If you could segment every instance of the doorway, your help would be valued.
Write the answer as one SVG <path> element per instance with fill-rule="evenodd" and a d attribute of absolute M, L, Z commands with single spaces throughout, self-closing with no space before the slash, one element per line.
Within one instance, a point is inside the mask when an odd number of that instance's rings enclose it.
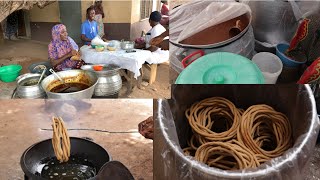
<path fill-rule="evenodd" d="M 19 10 L 12 13 L 16 13 L 16 16 L 18 24 L 16 35 L 17 36 L 21 38 L 31 38 L 31 33 L 30 26 L 29 15 L 27 10 Z M 1 22 L 1 26 L 0 28 L 3 34 L 4 33 L 5 33 L 7 29 L 7 18 L 9 17 L 7 17 Z"/>

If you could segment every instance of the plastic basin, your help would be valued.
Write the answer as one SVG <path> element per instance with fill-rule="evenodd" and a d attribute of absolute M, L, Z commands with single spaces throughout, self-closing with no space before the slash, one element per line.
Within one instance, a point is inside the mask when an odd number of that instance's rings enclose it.
<path fill-rule="evenodd" d="M 262 52 L 255 55 L 252 60 L 259 68 L 261 71 L 265 79 L 265 84 L 276 84 L 278 78 L 282 71 L 283 66 L 282 62 L 279 57 L 271 53 L 266 52 Z"/>
<path fill-rule="evenodd" d="M 289 46 L 288 44 L 278 44 L 276 47 L 276 54 L 281 60 L 284 66 L 291 67 L 297 67 L 302 64 L 306 63 L 306 61 L 302 62 L 296 61 L 290 58 L 285 55 L 286 50 L 290 47 Z"/>
<path fill-rule="evenodd" d="M 0 77 L 1 81 L 6 82 L 12 82 L 16 80 L 16 79 L 19 75 L 21 70 L 22 70 L 22 66 L 20 65 L 10 65 L 6 66 L 0 67 Z"/>

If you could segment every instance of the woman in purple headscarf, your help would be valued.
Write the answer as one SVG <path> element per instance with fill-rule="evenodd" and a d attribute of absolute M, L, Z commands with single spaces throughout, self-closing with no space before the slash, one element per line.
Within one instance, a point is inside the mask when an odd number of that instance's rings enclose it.
<path fill-rule="evenodd" d="M 71 69 L 80 69 L 80 67 L 86 63 L 82 60 L 71 60 L 70 57 L 78 55 L 78 49 L 79 49 L 77 45 L 72 38 L 69 37 L 66 28 L 67 27 L 62 24 L 56 24 L 52 29 L 52 40 L 48 46 L 48 49 L 49 59 L 55 71 L 61 71 Z"/>

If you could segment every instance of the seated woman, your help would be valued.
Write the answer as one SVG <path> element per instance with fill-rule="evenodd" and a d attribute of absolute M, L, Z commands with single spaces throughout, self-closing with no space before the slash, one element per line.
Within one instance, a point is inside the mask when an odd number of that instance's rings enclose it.
<path fill-rule="evenodd" d="M 57 24 L 59 25 L 55 25 L 52 29 L 52 40 L 48 46 L 48 51 L 49 59 L 54 70 L 56 71 L 60 71 L 70 69 L 78 69 L 83 65 L 86 63 L 82 60 L 71 60 L 71 57 L 79 55 L 78 53 L 78 49 L 79 49 L 77 45 L 72 38 L 69 37 L 66 28 L 63 24 Z"/>
<path fill-rule="evenodd" d="M 166 32 L 166 29 L 160 24 L 161 16 L 160 12 L 156 11 L 155 11 L 150 14 L 149 23 L 152 28 L 152 29 L 147 32 L 145 38 L 145 43 L 143 44 L 138 45 L 136 48 L 144 49 L 149 50 L 152 52 L 153 52 L 157 51 L 160 47 L 159 46 L 155 46 L 150 44 L 151 39 L 161 35 L 162 33 Z M 161 48 L 164 50 L 168 50 L 168 48 Z M 164 40 L 167 40 L 168 38 L 169 37 L 165 37 Z M 168 41 L 166 41 L 168 43 L 168 47 L 169 45 Z M 164 47 L 163 44 L 162 46 Z"/>

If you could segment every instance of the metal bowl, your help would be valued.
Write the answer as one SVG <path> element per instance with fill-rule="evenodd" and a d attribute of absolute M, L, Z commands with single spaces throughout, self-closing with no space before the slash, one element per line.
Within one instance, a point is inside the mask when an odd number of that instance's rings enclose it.
<path fill-rule="evenodd" d="M 83 70 L 94 72 L 99 76 L 103 75 L 107 75 L 111 73 L 118 72 L 121 68 L 119 66 L 110 64 L 110 65 L 101 64 L 102 67 L 103 65 L 103 69 L 100 71 L 95 71 L 93 68 L 94 65 L 84 65 L 80 68 Z"/>
<path fill-rule="evenodd" d="M 122 41 L 121 44 L 121 49 L 126 50 L 130 50 L 134 49 L 135 43 L 136 42 L 130 41 Z"/>
<path fill-rule="evenodd" d="M 66 71 L 57 72 L 57 74 L 67 83 L 77 83 L 81 82 L 88 83 L 89 88 L 80 91 L 69 93 L 56 93 L 49 91 L 53 88 L 62 84 L 55 75 L 51 75 L 45 78 L 41 83 L 42 88 L 44 89 L 47 94 L 48 98 L 57 99 L 89 99 L 92 97 L 95 87 L 98 83 L 98 79 L 97 75 L 93 72 L 81 70 L 68 70 Z"/>

